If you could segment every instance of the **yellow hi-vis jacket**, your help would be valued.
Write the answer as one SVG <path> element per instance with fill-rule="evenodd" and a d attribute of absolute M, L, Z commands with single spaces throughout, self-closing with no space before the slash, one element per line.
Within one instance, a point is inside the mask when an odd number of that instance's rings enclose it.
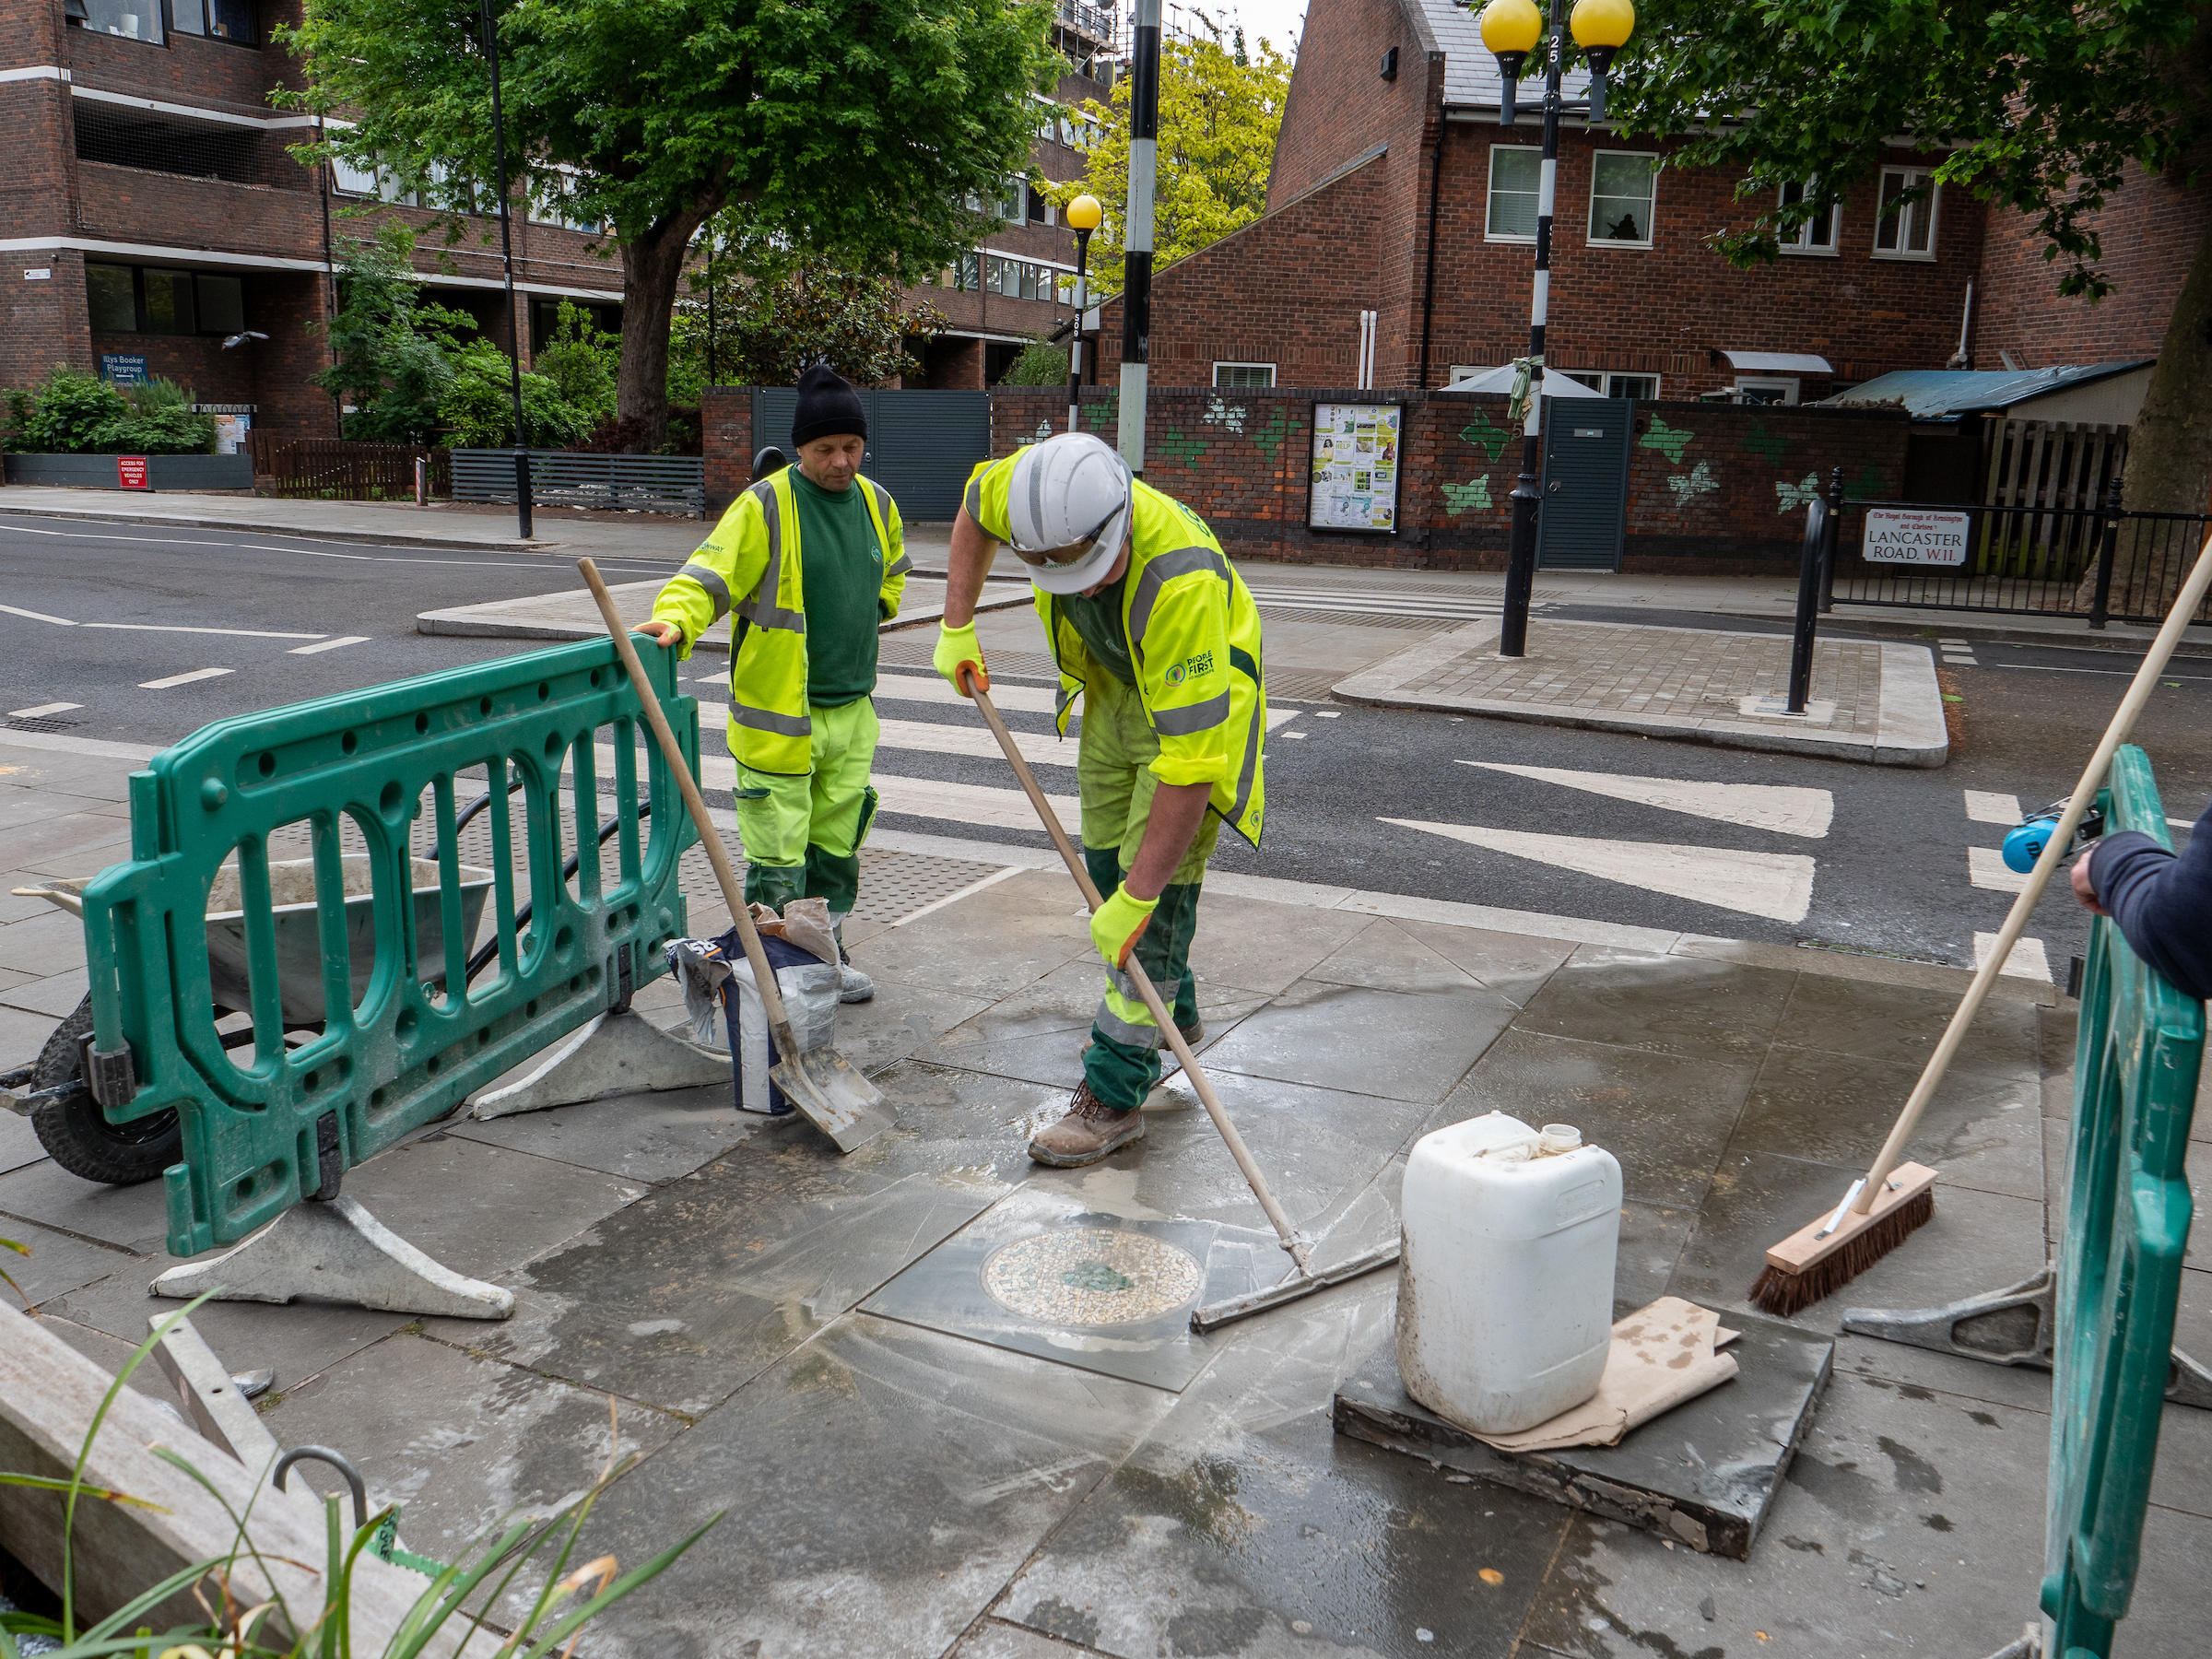
<path fill-rule="evenodd" d="M 728 509 L 712 533 L 657 596 L 652 619 L 674 622 L 682 631 L 681 656 L 688 658 L 700 634 L 725 614 L 735 612 L 727 748 L 738 764 L 759 771 L 796 775 L 812 771 L 812 729 L 807 699 L 808 665 L 799 524 L 789 467 L 748 488 Z M 883 567 L 879 609 L 885 620 L 896 616 L 912 562 L 903 548 L 901 518 L 889 494 L 862 475 L 851 486 L 864 492 Z"/>
<path fill-rule="evenodd" d="M 1262 625 L 1254 601 L 1207 525 L 1188 507 L 1136 480 L 1132 552 L 1124 584 L 1124 622 L 1140 699 L 1161 749 L 1148 768 L 1163 784 L 1210 783 L 1209 807 L 1255 847 L 1263 830 L 1265 709 L 1262 665 Z M 1075 627 L 1056 615 L 1053 595 L 1038 590 L 1034 600 L 1059 668 L 1057 727 L 1065 736 L 1071 705 L 1096 667 Z M 1008 498 L 1017 453 L 976 466 L 963 498 L 966 512 L 985 535 L 1002 542 L 1011 539 Z"/>

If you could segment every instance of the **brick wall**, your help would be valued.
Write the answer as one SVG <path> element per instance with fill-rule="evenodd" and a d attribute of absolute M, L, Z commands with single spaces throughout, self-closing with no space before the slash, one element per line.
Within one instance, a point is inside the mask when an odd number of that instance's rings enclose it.
<path fill-rule="evenodd" d="M 711 514 L 719 514 L 750 482 L 750 464 L 756 446 L 753 441 L 753 393 L 750 387 L 709 387 L 702 395 L 702 434 L 706 487 Z"/>
<path fill-rule="evenodd" d="M 2030 218 L 1991 207 L 1971 347 L 1977 370 L 2002 370 L 2001 348 L 2030 368 L 2156 357 L 2188 270 L 2212 223 L 2212 182 L 2188 182 L 2186 168 L 2164 176 L 2147 176 L 2132 163 L 2095 224 L 2103 246 L 2102 268 L 2116 284 L 2115 291 L 2100 301 L 2062 298 L 2055 289 L 2065 265 L 2043 260 L 2044 242 Z M 2197 169 L 2212 163 L 2212 145 L 2190 159 Z"/>
<path fill-rule="evenodd" d="M 1417 32 L 1400 0 L 1335 0 L 1309 7 L 1268 184 L 1268 207 L 1278 207 L 1306 193 L 1341 166 L 1375 145 L 1409 146 L 1418 139 L 1434 100 L 1428 93 L 1427 43 Z M 1399 53 L 1397 79 L 1388 82 L 1380 79 L 1380 59 L 1394 45 Z"/>
<path fill-rule="evenodd" d="M 1444 393 L 1393 394 L 1406 404 L 1397 536 L 1311 530 L 1305 524 L 1313 402 L 1372 401 L 1377 394 L 1339 388 L 1253 391 L 1158 390 L 1148 400 L 1147 481 L 1196 510 L 1238 559 L 1441 570 L 1502 570 L 1509 542 L 1510 500 L 1522 458 L 1518 433 L 1505 430 L 1505 399 Z M 1824 488 L 1831 466 L 1842 465 L 1851 497 L 1891 498 L 1901 484 L 1909 420 L 1900 412 L 1790 409 L 1771 406 L 1667 403 L 1638 406 L 1623 569 L 1635 573 L 1770 574 L 1794 569 L 1806 488 Z M 1065 416 L 1065 393 L 1001 387 L 991 394 L 993 453 L 1006 453 Z M 1118 393 L 1085 391 L 1083 426 L 1112 441 L 1118 417 Z"/>

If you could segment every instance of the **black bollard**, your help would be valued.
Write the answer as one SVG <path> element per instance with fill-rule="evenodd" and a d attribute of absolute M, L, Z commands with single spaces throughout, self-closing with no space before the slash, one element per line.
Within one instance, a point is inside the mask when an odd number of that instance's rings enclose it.
<path fill-rule="evenodd" d="M 1807 505 L 1806 527 L 1801 548 L 1800 575 L 1786 711 L 1792 714 L 1805 714 L 1810 686 L 1820 582 L 1820 562 L 1827 537 L 1829 510 L 1826 502 L 1817 498 Z"/>

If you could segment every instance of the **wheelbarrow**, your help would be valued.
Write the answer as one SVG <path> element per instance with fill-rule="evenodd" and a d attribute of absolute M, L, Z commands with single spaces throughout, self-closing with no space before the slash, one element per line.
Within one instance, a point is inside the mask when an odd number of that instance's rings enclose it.
<path fill-rule="evenodd" d="M 181 1157 L 181 1130 L 173 1110 L 123 1123 L 111 1123 L 85 1086 L 82 1049 L 93 1036 L 91 1001 L 88 994 L 51 1036 L 33 1065 L 0 1076 L 0 1102 L 30 1118 L 42 1147 L 62 1167 L 85 1179 L 112 1184 L 132 1184 L 154 1179 Z M 325 1016 L 320 930 L 314 894 L 314 860 L 308 858 L 269 863 L 281 1020 L 285 1032 L 321 1032 Z M 241 871 L 226 864 L 210 884 L 206 922 L 211 996 L 218 1017 L 252 1013 L 245 915 L 241 906 Z M 374 965 L 372 877 L 370 855 L 356 853 L 341 859 L 352 996 L 365 992 Z M 430 984 L 443 983 L 445 954 L 439 864 L 434 857 L 411 860 L 417 957 Z M 464 941 L 473 943 L 494 877 L 491 870 L 461 865 Z M 38 896 L 81 918 L 83 881 L 56 880 L 42 888 L 12 889 L 18 896 Z M 218 1033 L 226 1050 L 249 1045 L 256 1034 L 249 1028 Z"/>

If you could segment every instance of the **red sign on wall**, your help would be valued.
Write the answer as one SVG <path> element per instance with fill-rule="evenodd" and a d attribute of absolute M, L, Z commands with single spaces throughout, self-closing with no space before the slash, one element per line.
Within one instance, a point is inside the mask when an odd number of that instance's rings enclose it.
<path fill-rule="evenodd" d="M 117 460 L 118 479 L 119 487 L 125 489 L 150 489 L 147 459 L 141 456 L 119 456 Z"/>

